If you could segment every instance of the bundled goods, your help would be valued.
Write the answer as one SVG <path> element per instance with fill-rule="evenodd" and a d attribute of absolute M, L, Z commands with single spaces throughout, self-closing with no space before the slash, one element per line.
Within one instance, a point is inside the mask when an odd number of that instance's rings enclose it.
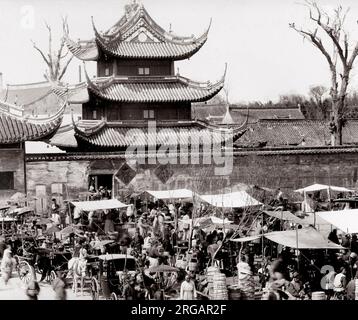
<path fill-rule="evenodd" d="M 226 283 L 226 278 L 225 274 L 221 273 L 214 273 L 213 278 L 212 286 L 212 290 L 210 293 L 210 298 L 213 300 L 228 300 L 228 291 Z"/>
<path fill-rule="evenodd" d="M 231 300 L 241 300 L 242 296 L 242 293 L 240 288 L 237 285 L 233 285 L 228 287 L 228 299 Z"/>
<path fill-rule="evenodd" d="M 326 296 L 325 292 L 321 291 L 315 291 L 317 292 L 312 292 L 312 300 L 326 300 Z"/>

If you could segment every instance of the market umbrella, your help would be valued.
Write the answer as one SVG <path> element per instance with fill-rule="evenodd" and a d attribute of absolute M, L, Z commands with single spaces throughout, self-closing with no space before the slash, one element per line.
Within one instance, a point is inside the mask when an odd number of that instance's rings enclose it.
<path fill-rule="evenodd" d="M 26 199 L 26 195 L 25 194 L 20 192 L 17 192 L 11 196 L 10 199 L 10 200 L 15 201 L 20 201 Z"/>
<path fill-rule="evenodd" d="M 98 250 L 105 246 L 114 242 L 114 240 L 103 240 L 101 241 L 100 241 L 96 243 L 95 244 L 93 247 L 93 249 L 98 249 Z"/>
<path fill-rule="evenodd" d="M 37 224 L 40 225 L 45 225 L 53 222 L 49 219 L 47 218 L 40 218 L 37 220 Z"/>
<path fill-rule="evenodd" d="M 56 233 L 62 230 L 57 227 L 59 226 L 54 225 L 52 226 L 44 232 L 47 234 L 51 234 Z"/>
<path fill-rule="evenodd" d="M 19 192 L 17 192 L 11 196 L 9 200 L 11 203 L 22 202 L 34 200 L 38 200 L 38 198 L 36 197 L 29 197 L 25 195 L 26 194 Z"/>
<path fill-rule="evenodd" d="M 148 269 L 148 270 L 150 273 L 163 272 L 163 273 L 168 272 L 178 272 L 179 270 L 178 268 L 167 265 L 162 264 L 158 266 L 154 266 Z"/>
<path fill-rule="evenodd" d="M 75 231 L 79 231 L 76 227 L 72 226 L 68 226 L 66 227 L 60 231 L 60 234 L 64 236 L 67 236 L 71 234 L 77 232 Z"/>
<path fill-rule="evenodd" d="M 15 209 L 14 211 L 17 215 L 21 215 L 27 213 L 32 212 L 35 210 L 31 207 L 22 207 L 24 208 Z"/>

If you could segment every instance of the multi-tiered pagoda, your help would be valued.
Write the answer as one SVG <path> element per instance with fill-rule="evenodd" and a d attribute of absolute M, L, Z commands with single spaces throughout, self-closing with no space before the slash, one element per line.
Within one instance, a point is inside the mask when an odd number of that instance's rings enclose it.
<path fill-rule="evenodd" d="M 80 61 L 97 61 L 97 77 L 91 79 L 87 76 L 87 82 L 68 89 L 58 88 L 63 94 L 78 95 L 84 97 L 82 111 L 82 120 L 74 124 L 73 135 L 68 131 L 60 132 L 51 142 L 64 149 L 79 151 L 113 151 L 124 150 L 131 142 L 125 137 L 128 130 L 136 127 L 141 128 L 150 120 L 155 121 L 158 132 L 163 128 L 169 128 L 178 135 L 181 128 L 204 130 L 209 134 L 218 128 L 201 121 L 192 120 L 191 109 L 191 103 L 207 101 L 214 96 L 223 88 L 225 75 L 217 82 L 213 84 L 209 82 L 196 82 L 181 76 L 175 70 L 175 61 L 189 58 L 199 50 L 207 40 L 209 28 L 199 37 L 182 37 L 166 31 L 157 24 L 150 16 L 144 7 L 135 2 L 125 7 L 126 14 L 111 28 L 105 32 L 98 31 L 92 20 L 95 37 L 91 40 L 74 42 L 67 34 L 66 40 L 69 49 Z M 157 145 L 168 139 L 167 134 L 162 132 L 158 136 Z M 148 145 L 148 138 L 143 132 L 143 144 Z"/>

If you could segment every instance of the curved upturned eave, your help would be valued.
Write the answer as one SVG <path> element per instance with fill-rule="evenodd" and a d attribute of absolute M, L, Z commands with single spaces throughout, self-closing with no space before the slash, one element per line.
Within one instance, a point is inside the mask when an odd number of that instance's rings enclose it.
<path fill-rule="evenodd" d="M 97 44 L 101 51 L 107 55 L 117 58 L 130 59 L 151 59 L 155 60 L 170 59 L 177 61 L 188 59 L 200 50 L 206 42 L 207 38 L 199 42 L 197 42 L 194 48 L 189 48 L 194 44 L 188 44 L 182 45 L 188 47 L 186 51 L 184 49 L 181 53 L 166 54 L 160 55 L 147 53 L 143 54 L 133 54 L 129 52 L 127 53 L 119 53 L 114 49 L 108 49 L 108 46 L 97 38 L 96 40 Z M 152 42 L 154 45 L 158 44 L 158 45 L 162 44 L 161 42 L 157 43 Z M 177 43 L 173 45 L 178 45 Z M 122 44 L 118 44 L 119 46 Z"/>
<path fill-rule="evenodd" d="M 189 102 L 204 102 L 212 98 L 220 92 L 224 86 L 224 82 L 220 81 L 209 88 L 200 88 L 203 92 L 202 96 L 192 99 L 180 98 L 172 97 L 174 98 L 162 99 L 158 98 L 158 99 L 153 98 L 153 99 L 149 98 L 145 99 L 127 99 L 125 98 L 119 99 L 103 94 L 102 90 L 92 81 L 88 85 L 88 90 L 95 95 L 100 98 L 108 101 L 112 101 L 130 103 L 153 103 L 157 102 L 162 103 L 166 103 Z"/>
<path fill-rule="evenodd" d="M 15 125 L 18 129 L 22 125 L 22 131 L 33 132 L 33 133 L 24 134 L 20 136 L 10 137 L 11 133 L 10 131 L 8 138 L 0 138 L 0 144 L 10 144 L 21 143 L 27 141 L 41 141 L 50 139 L 56 132 L 61 125 L 63 118 L 64 112 L 67 106 L 67 102 L 66 101 L 56 114 L 52 116 L 47 118 L 37 119 L 29 117 L 25 118 L 10 114 L 5 112 L 1 112 L 0 119 L 2 114 L 5 119 L 1 119 L 1 125 L 3 125 L 3 120 L 7 122 L 7 126 L 12 126 L 7 128 L 13 130 Z"/>
<path fill-rule="evenodd" d="M 168 38 L 165 32 L 159 37 L 164 40 L 161 42 L 151 42 L 148 44 L 158 45 L 178 46 L 180 52 L 174 52 L 171 54 L 164 54 L 160 55 L 156 54 L 134 54 L 129 52 L 118 53 L 120 45 L 133 45 L 138 44 L 135 42 L 121 41 L 120 32 L 116 35 L 106 36 L 97 30 L 92 16 L 92 25 L 95 35 L 95 41 L 97 45 L 97 48 L 107 55 L 119 58 L 146 59 L 166 59 L 181 60 L 188 59 L 201 49 L 202 46 L 206 43 L 212 20 L 210 20 L 210 23 L 206 31 L 200 36 L 196 38 L 177 37 L 178 39 L 168 39 Z M 140 45 L 145 45 L 148 43 L 137 43 Z M 156 33 L 160 31 L 155 30 Z M 185 41 L 180 39 L 186 39 Z"/>
<path fill-rule="evenodd" d="M 99 51 L 97 46 L 97 42 L 94 40 L 90 40 L 86 42 L 90 45 L 87 45 L 87 46 L 74 41 L 66 35 L 65 34 L 65 39 L 66 45 L 69 51 L 77 58 L 83 61 L 97 61 L 99 57 Z"/>

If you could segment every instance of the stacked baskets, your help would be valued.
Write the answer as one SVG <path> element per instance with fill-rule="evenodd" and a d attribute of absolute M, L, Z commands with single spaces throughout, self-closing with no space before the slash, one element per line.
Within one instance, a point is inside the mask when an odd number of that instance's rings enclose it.
<path fill-rule="evenodd" d="M 228 292 L 226 282 L 226 278 L 225 274 L 218 272 L 217 272 L 213 274 L 212 283 L 212 289 L 210 293 L 209 291 L 210 299 L 215 300 L 228 300 Z"/>
<path fill-rule="evenodd" d="M 315 291 L 317 292 L 312 292 L 312 300 L 326 300 L 326 296 L 325 292 L 321 291 Z"/>

